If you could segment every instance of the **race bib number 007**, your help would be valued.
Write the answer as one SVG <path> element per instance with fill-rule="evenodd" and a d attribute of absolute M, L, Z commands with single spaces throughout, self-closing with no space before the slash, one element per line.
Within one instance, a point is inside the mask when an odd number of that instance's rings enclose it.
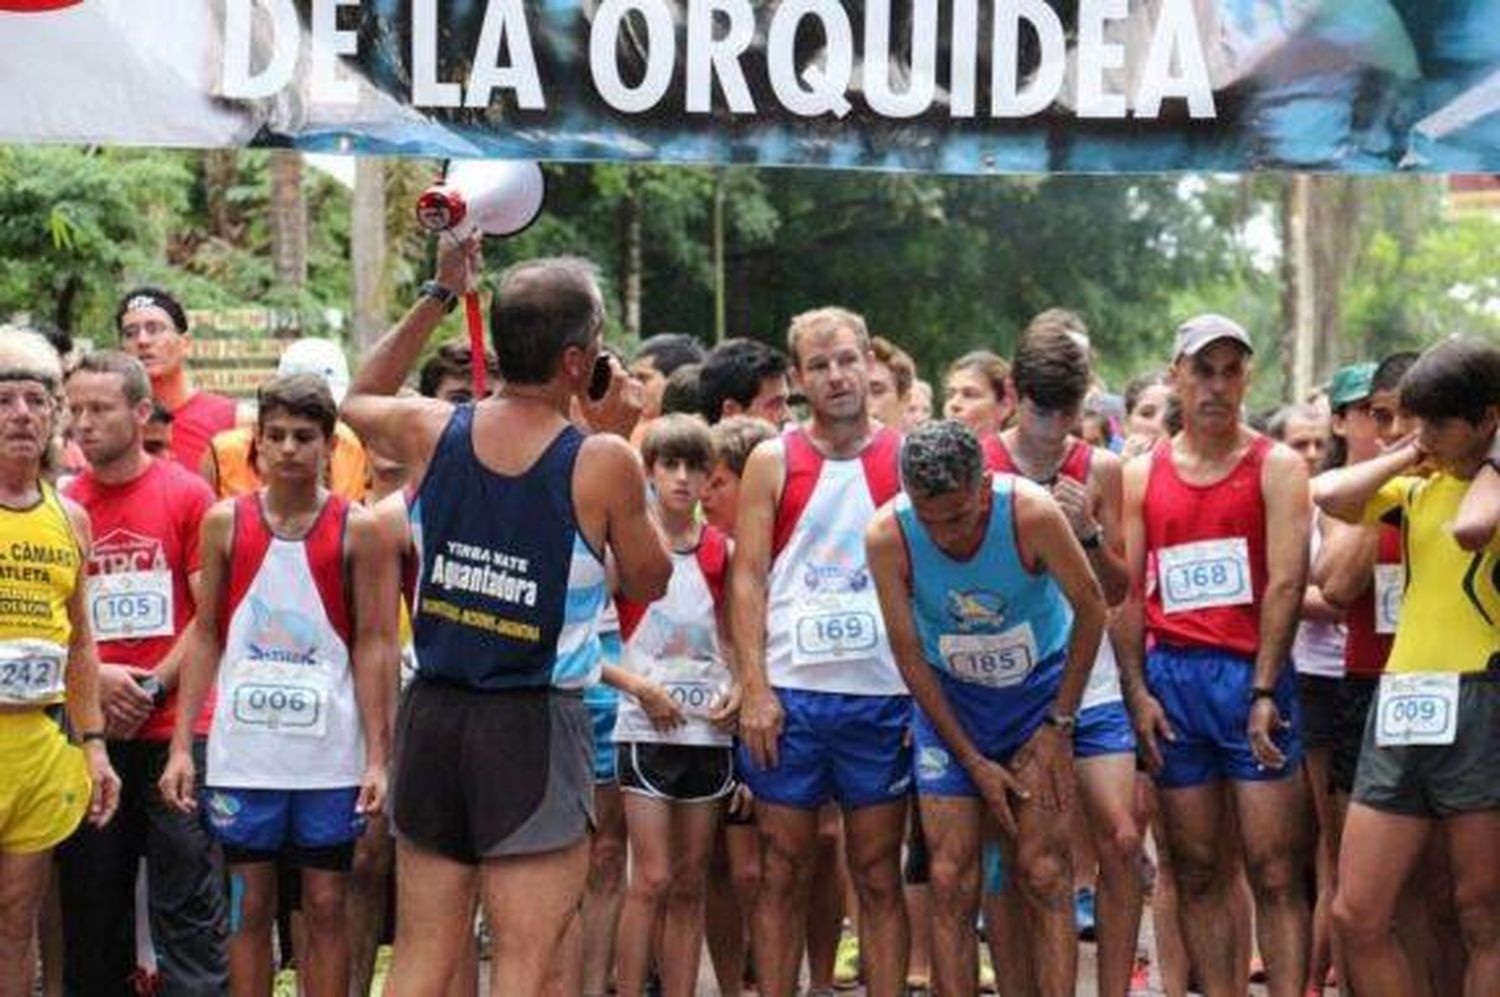
<path fill-rule="evenodd" d="M 96 638 L 100 640 L 132 639 L 173 636 L 172 575 L 164 570 L 91 575 L 88 579 L 86 592 L 90 611 L 90 619 Z"/>
<path fill-rule="evenodd" d="M 1456 738 L 1457 713 L 1460 676 L 1456 674 L 1388 674 L 1381 677 L 1377 704 L 1376 725 L 1376 744 L 1381 747 L 1453 744 Z"/>
<path fill-rule="evenodd" d="M 1164 611 L 1169 614 L 1209 608 L 1246 605 L 1253 601 L 1248 545 L 1244 537 L 1201 541 L 1164 548 L 1157 553 L 1158 585 Z"/>
<path fill-rule="evenodd" d="M 1034 668 L 1038 654 L 1033 631 L 1028 622 L 998 634 L 944 634 L 939 637 L 939 652 L 949 673 L 963 681 L 994 688 L 1014 686 L 1024 681 Z"/>

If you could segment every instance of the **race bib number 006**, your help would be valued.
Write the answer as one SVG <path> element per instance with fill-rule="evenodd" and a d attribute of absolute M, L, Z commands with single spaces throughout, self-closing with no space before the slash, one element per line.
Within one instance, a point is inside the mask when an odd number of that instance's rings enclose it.
<path fill-rule="evenodd" d="M 939 652 L 950 674 L 963 681 L 994 688 L 1014 686 L 1024 681 L 1035 666 L 1038 654 L 1033 631 L 1028 622 L 998 634 L 944 634 L 939 637 Z"/>
<path fill-rule="evenodd" d="M 1458 699 L 1460 678 L 1457 674 L 1388 674 L 1381 677 L 1377 703 L 1376 728 L 1376 744 L 1381 747 L 1453 744 L 1456 737 Z"/>
<path fill-rule="evenodd" d="M 91 622 L 96 638 L 100 640 L 132 639 L 173 636 L 172 578 L 169 572 L 125 572 L 90 576 L 87 580 L 87 593 Z"/>
<path fill-rule="evenodd" d="M 1374 571 L 1375 603 L 1375 629 L 1378 634 L 1395 634 L 1398 625 L 1405 582 L 1404 566 L 1400 564 L 1376 564 Z"/>
<path fill-rule="evenodd" d="M 1244 537 L 1202 541 L 1164 548 L 1157 553 L 1157 571 L 1163 609 L 1168 614 L 1208 608 L 1247 605 L 1253 601 L 1248 545 Z"/>
<path fill-rule="evenodd" d="M 283 683 L 245 682 L 235 686 L 232 693 L 231 714 L 236 725 L 244 729 L 254 729 L 294 736 L 322 737 L 326 730 L 326 713 L 322 691 L 314 686 Z"/>

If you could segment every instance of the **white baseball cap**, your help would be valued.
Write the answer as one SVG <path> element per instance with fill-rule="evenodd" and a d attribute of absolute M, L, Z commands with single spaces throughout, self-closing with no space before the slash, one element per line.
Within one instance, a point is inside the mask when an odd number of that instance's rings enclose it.
<path fill-rule="evenodd" d="M 347 360 L 341 347 L 330 339 L 307 337 L 292 341 L 281 354 L 277 371 L 279 377 L 297 374 L 311 374 L 323 378 L 327 383 L 336 403 L 341 404 L 347 392 L 351 380 Z"/>
<path fill-rule="evenodd" d="M 1249 354 L 1254 352 L 1250 337 L 1244 328 L 1233 320 L 1219 314 L 1205 313 L 1188 319 L 1177 328 L 1175 338 L 1174 357 L 1193 356 L 1212 343 L 1222 340 L 1230 340 L 1240 344 Z"/>

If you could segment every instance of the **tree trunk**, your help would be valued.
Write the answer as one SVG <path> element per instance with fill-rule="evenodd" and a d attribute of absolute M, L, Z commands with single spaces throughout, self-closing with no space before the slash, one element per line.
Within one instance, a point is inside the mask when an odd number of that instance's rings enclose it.
<path fill-rule="evenodd" d="M 205 193 L 205 205 L 210 236 L 225 242 L 235 242 L 235 229 L 230 202 L 230 190 L 236 180 L 238 169 L 238 149 L 217 149 L 206 151 L 203 160 L 203 169 Z"/>
<path fill-rule="evenodd" d="M 722 343 L 726 336 L 725 213 L 726 187 L 726 171 L 722 168 L 716 170 L 713 195 L 713 257 L 714 279 L 714 344 Z"/>
<path fill-rule="evenodd" d="M 630 339 L 639 340 L 641 331 L 642 265 L 642 243 L 641 218 L 642 198 L 640 176 L 637 168 L 631 167 L 626 197 L 621 202 L 622 255 L 621 280 L 621 311 L 626 334 Z"/>
<path fill-rule="evenodd" d="M 358 157 L 355 164 L 355 179 L 351 210 L 351 256 L 353 295 L 352 331 L 355 348 L 361 353 L 369 349 L 384 331 L 386 324 L 386 285 L 384 274 L 386 256 L 385 205 L 385 164 L 380 158 Z"/>
<path fill-rule="evenodd" d="M 1303 401 L 1312 387 L 1313 353 L 1316 319 L 1315 297 L 1318 291 L 1310 242 L 1310 177 L 1299 174 L 1287 178 L 1282 200 L 1283 288 L 1282 309 L 1285 334 L 1283 396 L 1284 401 Z"/>
<path fill-rule="evenodd" d="M 307 283 L 307 222 L 306 201 L 302 186 L 302 154 L 294 150 L 277 150 L 271 153 L 270 172 L 270 220 L 272 261 L 276 280 L 281 286 L 301 291 Z"/>

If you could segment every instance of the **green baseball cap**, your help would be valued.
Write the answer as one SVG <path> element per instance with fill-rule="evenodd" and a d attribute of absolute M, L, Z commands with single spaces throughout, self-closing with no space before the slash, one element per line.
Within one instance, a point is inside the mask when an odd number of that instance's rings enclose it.
<path fill-rule="evenodd" d="M 1375 362 L 1365 362 L 1342 367 L 1334 374 L 1329 385 L 1329 402 L 1332 408 L 1337 409 L 1363 401 L 1371 395 L 1373 378 L 1378 366 Z"/>

